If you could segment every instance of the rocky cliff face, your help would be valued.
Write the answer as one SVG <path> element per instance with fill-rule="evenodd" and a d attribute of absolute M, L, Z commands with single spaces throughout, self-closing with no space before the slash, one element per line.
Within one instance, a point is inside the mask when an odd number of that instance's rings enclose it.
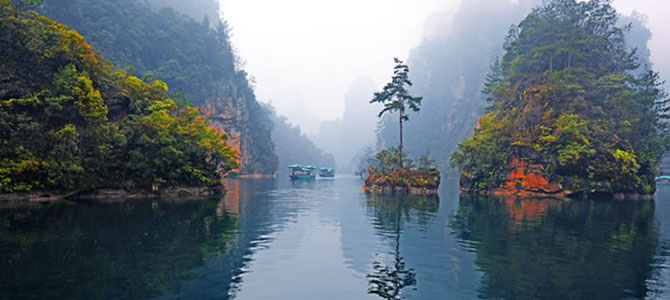
<path fill-rule="evenodd" d="M 234 170 L 235 173 L 243 173 L 270 174 L 274 172 L 265 172 L 253 169 L 249 169 L 250 164 L 254 161 L 252 146 L 253 142 L 250 138 L 250 134 L 245 126 L 249 121 L 250 117 L 248 108 L 245 101 L 237 101 L 232 98 L 217 98 L 199 104 L 200 110 L 217 130 L 225 132 L 228 136 L 227 144 L 239 153 L 239 159 L 240 169 Z"/>
<path fill-rule="evenodd" d="M 543 166 L 538 164 L 530 164 L 515 157 L 508 165 L 505 172 L 506 176 L 502 179 L 495 183 L 497 187 L 486 192 L 501 196 L 548 197 L 558 197 L 560 198 L 572 196 L 573 192 L 563 187 L 561 184 L 553 182 L 547 176 Z M 468 192 L 476 190 L 473 186 L 474 179 L 463 176 L 461 178 L 461 188 L 462 192 Z"/>
<path fill-rule="evenodd" d="M 221 99 L 207 101 L 199 106 L 200 110 L 217 130 L 225 132 L 228 136 L 227 144 L 232 148 L 239 153 L 240 165 L 241 167 L 243 161 L 248 161 L 249 154 L 246 147 L 242 147 L 243 141 L 244 140 L 241 126 L 248 118 L 248 112 L 242 107 L 236 107 L 234 101 L 224 101 Z"/>
<path fill-rule="evenodd" d="M 534 164 L 530 164 L 515 158 L 509 165 L 510 170 L 506 178 L 501 184 L 499 189 L 495 190 L 495 194 L 504 195 L 535 196 L 548 196 L 565 197 L 571 195 L 571 191 L 567 190 L 560 184 L 551 182 L 546 176 L 542 165 Z"/>

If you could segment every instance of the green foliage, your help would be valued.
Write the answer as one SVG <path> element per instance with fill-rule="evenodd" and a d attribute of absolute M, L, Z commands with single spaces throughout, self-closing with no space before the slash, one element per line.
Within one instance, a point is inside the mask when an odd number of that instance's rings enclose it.
<path fill-rule="evenodd" d="M 434 164 L 434 160 L 430 158 L 427 154 L 422 155 L 418 161 L 420 166 L 416 166 L 413 159 L 407 157 L 406 153 L 400 151 L 399 148 L 391 147 L 392 148 L 382 150 L 373 157 L 368 160 L 368 165 L 366 183 L 368 187 L 375 186 L 429 188 L 438 188 L 440 181 L 440 176 L 439 172 Z"/>
<path fill-rule="evenodd" d="M 8 3 L 13 5 L 18 9 L 23 11 L 28 10 L 34 9 L 39 6 L 43 4 L 43 0 L 3 0 L 0 2 Z"/>
<path fill-rule="evenodd" d="M 421 155 L 418 160 L 418 164 L 420 169 L 424 170 L 428 170 L 432 168 L 438 168 L 435 164 L 436 161 L 430 157 L 428 153 Z"/>
<path fill-rule="evenodd" d="M 384 104 L 383 109 L 379 112 L 378 117 L 382 117 L 386 113 L 392 113 L 397 112 L 399 117 L 399 133 L 400 135 L 399 152 L 403 153 L 403 121 L 408 121 L 409 117 L 406 110 L 410 109 L 415 112 L 419 112 L 422 97 L 415 97 L 410 95 L 408 89 L 413 84 L 409 79 L 409 67 L 401 60 L 394 58 L 395 66 L 391 82 L 387 83 L 381 92 L 375 92 L 373 98 L 369 103 L 380 103 Z"/>
<path fill-rule="evenodd" d="M 165 6 L 170 5 L 185 9 L 191 6 L 218 7 L 218 2 L 211 0 L 202 0 L 185 2 L 181 1 L 150 1 L 156 6 L 149 6 L 147 1 L 135 0 L 46 0 L 43 9 L 45 14 L 77 30 L 106 57 L 119 66 L 140 77 L 147 74 L 166 83 L 173 91 L 178 92 L 206 111 L 208 118 L 230 132 L 239 132 L 241 141 L 234 141 L 242 147 L 241 173 L 259 173 L 270 174 L 276 171 L 278 162 L 271 137 L 272 123 L 270 113 L 257 102 L 249 79 L 234 51 L 229 39 L 229 27 L 225 21 L 196 20 Z"/>
<path fill-rule="evenodd" d="M 655 168 L 666 144 L 668 117 L 668 100 L 657 74 L 650 70 L 637 74 L 638 65 L 634 51 L 628 51 L 624 37 L 624 29 L 617 27 L 617 14 L 608 1 L 594 0 L 583 2 L 571 0 L 553 0 L 536 9 L 517 26 L 512 28 L 505 44 L 505 54 L 500 64 L 494 68 L 484 89 L 493 101 L 489 113 L 481 119 L 473 137 L 463 142 L 452 156 L 452 164 L 457 166 L 474 189 L 496 188 L 505 179 L 508 162 L 515 158 L 544 166 L 550 178 L 572 191 L 580 194 L 603 193 L 651 193 L 654 189 Z"/>
<path fill-rule="evenodd" d="M 168 95 L 167 85 L 161 81 L 145 82 L 137 78 L 116 70 L 93 50 L 77 32 L 33 12 L 23 12 L 7 2 L 0 2 L 0 135 L 0 193 L 39 190 L 71 191 L 109 187 L 142 188 L 181 185 L 204 186 L 217 184 L 221 174 L 236 167 L 236 155 L 225 143 L 226 135 L 213 129 L 196 109 L 188 106 L 178 107 Z"/>
<path fill-rule="evenodd" d="M 407 121 L 409 118 L 405 110 L 410 109 L 416 112 L 419 111 L 422 98 L 420 97 L 414 97 L 409 94 L 408 87 L 412 85 L 412 83 L 409 79 L 409 67 L 401 60 L 394 58 L 395 66 L 391 82 L 387 83 L 381 92 L 376 92 L 373 99 L 369 103 L 381 103 L 385 105 L 378 116 L 381 117 L 386 113 L 399 112 L 401 119 Z"/>

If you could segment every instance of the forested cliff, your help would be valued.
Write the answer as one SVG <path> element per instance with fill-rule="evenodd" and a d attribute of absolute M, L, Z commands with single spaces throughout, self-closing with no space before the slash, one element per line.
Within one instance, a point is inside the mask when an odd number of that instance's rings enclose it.
<path fill-rule="evenodd" d="M 502 190 L 513 193 L 568 194 L 610 194 L 623 193 L 650 194 L 655 191 L 656 166 L 665 149 L 667 138 L 668 98 L 660 87 L 662 83 L 655 72 L 648 68 L 641 71 L 638 55 L 626 45 L 625 33 L 629 29 L 617 25 L 619 17 L 608 1 L 553 0 L 535 9 L 518 26 L 512 27 L 504 43 L 505 54 L 489 75 L 485 88 L 491 103 L 487 114 L 480 119 L 473 137 L 465 141 L 453 155 L 453 160 L 462 173 L 462 187 L 468 190 Z"/>
<path fill-rule="evenodd" d="M 93 49 L 77 31 L 33 12 L 18 9 L 7 0 L 0 1 L 0 193 L 39 191 L 70 191 L 95 189 L 103 187 L 152 190 L 173 186 L 205 186 L 218 185 L 222 174 L 236 167 L 236 151 L 225 145 L 226 134 L 213 129 L 196 108 L 187 105 L 183 99 L 170 97 L 166 83 L 158 80 L 142 80 L 116 68 Z"/>
<path fill-rule="evenodd" d="M 42 8 L 45 14 L 77 30 L 99 51 L 118 65 L 140 77 L 150 73 L 152 77 L 166 82 L 172 91 L 179 91 L 201 109 L 210 121 L 230 136 L 229 144 L 241 153 L 241 173 L 246 174 L 254 173 L 271 174 L 275 172 L 278 161 L 271 138 L 272 122 L 269 115 L 256 100 L 248 75 L 242 69 L 229 40 L 229 29 L 225 21 L 210 18 L 218 15 L 218 11 L 210 11 L 211 8 L 218 8 L 218 2 L 211 0 L 189 1 L 189 5 L 181 5 L 179 1 L 166 1 L 118 0 L 114 1 L 96 0 L 46 0 Z M 196 19 L 204 15 L 208 18 Z"/>
<path fill-rule="evenodd" d="M 507 0 L 471 0 L 462 2 L 453 17 L 444 14 L 437 16 L 442 20 L 451 20 L 426 31 L 434 32 L 411 52 L 408 63 L 412 71 L 409 77 L 414 84 L 411 89 L 412 94 L 423 97 L 421 112 L 410 116 L 411 121 L 405 124 L 405 147 L 410 157 L 417 157 L 429 152 L 441 168 L 448 168 L 450 155 L 461 141 L 468 137 L 476 124 L 477 119 L 483 114 L 486 104 L 485 97 L 481 92 L 490 65 L 502 52 L 500 45 L 503 41 L 505 34 L 511 25 L 518 22 L 539 0 L 522 0 L 512 3 Z M 382 148 L 398 144 L 397 117 L 392 116 L 381 121 L 377 136 L 378 146 Z"/>

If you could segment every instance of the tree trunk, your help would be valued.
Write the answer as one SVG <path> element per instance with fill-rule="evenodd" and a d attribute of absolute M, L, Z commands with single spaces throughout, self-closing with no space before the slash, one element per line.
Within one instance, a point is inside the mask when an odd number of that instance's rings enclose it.
<path fill-rule="evenodd" d="M 403 153 L 403 116 L 402 112 L 399 112 L 399 123 L 400 127 L 399 134 L 400 139 L 399 140 L 399 165 L 401 169 L 403 166 L 403 157 L 402 159 Z"/>

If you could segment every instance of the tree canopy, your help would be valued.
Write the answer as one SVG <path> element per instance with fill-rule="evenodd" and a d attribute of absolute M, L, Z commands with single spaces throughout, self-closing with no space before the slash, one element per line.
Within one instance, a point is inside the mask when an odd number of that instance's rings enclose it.
<path fill-rule="evenodd" d="M 213 129 L 196 108 L 187 105 L 185 100 L 169 96 L 167 85 L 161 81 L 148 78 L 143 80 L 116 69 L 112 64 L 96 53 L 78 32 L 34 12 L 23 12 L 6 0 L 0 1 L 0 192 L 48 191 L 68 191 L 106 187 L 141 188 L 145 189 L 177 185 L 206 186 L 219 184 L 221 174 L 237 166 L 236 153 L 225 144 L 226 134 Z"/>
<path fill-rule="evenodd" d="M 229 38 L 229 28 L 225 20 L 195 19 L 175 9 L 198 6 L 207 7 L 218 6 L 215 0 L 192 0 L 186 5 L 179 1 L 105 0 L 46 0 L 43 6 L 44 14 L 75 29 L 105 56 L 120 67 L 132 74 L 141 77 L 148 74 L 167 83 L 173 93 L 180 92 L 205 112 L 208 119 L 230 134 L 231 142 L 241 149 L 241 172 L 270 174 L 276 171 L 278 162 L 271 137 L 272 125 L 271 116 L 256 100 L 251 81 L 235 52 Z"/>
<path fill-rule="evenodd" d="M 655 168 L 664 151 L 668 113 L 668 98 L 661 88 L 662 83 L 654 71 L 635 72 L 639 66 L 635 50 L 628 50 L 624 36 L 626 28 L 617 26 L 618 16 L 610 1 L 592 0 L 583 2 L 572 0 L 553 0 L 535 9 L 518 25 L 511 28 L 504 44 L 505 53 L 498 67 L 491 71 L 485 90 L 492 102 L 486 115 L 481 118 L 473 136 L 462 143 L 452 157 L 452 161 L 474 189 L 496 189 L 509 173 L 508 163 L 514 158 L 542 166 L 542 172 L 553 181 L 578 194 L 653 193 L 655 189 Z"/>

